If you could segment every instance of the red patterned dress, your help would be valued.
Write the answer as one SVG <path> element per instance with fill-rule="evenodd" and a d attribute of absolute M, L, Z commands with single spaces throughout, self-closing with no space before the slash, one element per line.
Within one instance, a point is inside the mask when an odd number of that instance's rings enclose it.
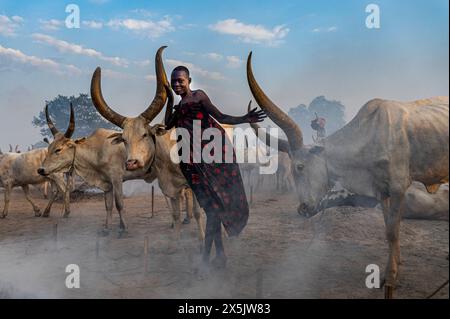
<path fill-rule="evenodd" d="M 216 214 L 220 219 L 229 236 L 238 236 L 245 226 L 246 226 L 249 214 L 249 209 L 243 184 L 238 164 L 237 164 L 234 150 L 223 128 L 211 116 L 203 106 L 201 102 L 185 102 L 174 107 L 175 111 L 174 115 L 175 127 L 188 129 L 190 136 L 190 160 L 186 163 L 182 161 L 180 167 L 183 173 L 194 193 L 200 205 L 205 211 L 207 215 Z M 193 162 L 193 134 L 194 120 L 201 120 L 201 135 L 206 128 L 216 128 L 221 131 L 222 141 L 222 162 L 205 163 L 199 154 L 195 154 L 202 160 L 198 163 Z M 232 163 L 225 163 L 225 150 L 232 150 Z M 210 140 L 202 140 L 201 145 L 201 149 L 213 139 L 212 136 Z"/>

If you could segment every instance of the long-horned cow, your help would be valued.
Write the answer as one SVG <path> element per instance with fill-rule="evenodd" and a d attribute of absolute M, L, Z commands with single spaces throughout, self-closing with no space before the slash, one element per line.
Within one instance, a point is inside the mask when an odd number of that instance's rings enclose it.
<path fill-rule="evenodd" d="M 109 137 L 118 131 L 103 129 L 98 129 L 89 136 L 77 139 L 73 139 L 69 136 L 58 131 L 51 119 L 48 112 L 48 106 L 46 106 L 45 111 L 47 123 L 55 139 L 48 145 L 48 154 L 38 171 L 38 173 L 44 176 L 58 172 L 64 172 L 73 173 L 79 176 L 90 185 L 97 187 L 105 193 L 106 218 L 103 233 L 108 233 L 111 228 L 113 204 L 114 201 L 120 217 L 120 232 L 126 231 L 127 227 L 124 216 L 123 193 L 122 185 L 124 181 L 136 179 L 143 179 L 147 182 L 152 182 L 155 178 L 154 172 L 150 170 L 137 170 L 132 172 L 125 170 L 126 152 L 124 146 L 112 144 Z M 73 115 L 73 108 L 71 104 L 71 115 L 69 127 L 75 128 L 75 121 Z"/>
<path fill-rule="evenodd" d="M 254 78 L 251 63 L 252 52 L 247 61 L 247 76 L 250 89 L 257 103 L 284 132 L 289 140 L 279 140 L 279 150 L 289 153 L 292 160 L 292 164 L 299 202 L 299 212 L 306 214 L 315 210 L 326 193 L 335 182 L 339 182 L 345 189 L 358 194 L 374 197 L 382 203 L 387 238 L 389 245 L 389 256 L 385 273 L 385 298 L 392 298 L 394 288 L 397 280 L 400 257 L 399 232 L 405 193 L 413 180 L 423 183 L 429 192 L 435 192 L 441 184 L 448 182 L 449 174 L 449 110 L 448 97 L 438 97 L 410 102 L 401 102 L 376 99 L 370 101 L 362 107 L 356 116 L 343 128 L 323 140 L 323 145 L 308 147 L 303 144 L 302 130 L 294 121 L 267 97 Z"/>
<path fill-rule="evenodd" d="M 49 201 L 42 215 L 44 217 L 48 217 L 53 203 L 59 191 L 64 194 L 64 215 L 70 214 L 70 204 L 67 196 L 66 185 L 63 174 L 59 173 L 52 174 L 45 177 L 38 174 L 37 171 L 47 154 L 47 149 L 36 149 L 22 153 L 7 153 L 0 155 L 0 186 L 5 187 L 4 202 L 4 207 L 0 218 L 5 218 L 8 214 L 11 192 L 13 187 L 19 186 L 23 189 L 26 199 L 32 206 L 36 217 L 41 216 L 40 209 L 32 200 L 29 193 L 29 185 L 40 185 L 49 182 L 51 186 L 51 192 Z"/>
<path fill-rule="evenodd" d="M 101 69 L 97 68 L 93 75 L 91 83 L 91 93 L 93 104 L 101 115 L 110 122 L 123 129 L 123 133 L 116 133 L 110 136 L 112 143 L 122 145 L 126 151 L 126 170 L 130 172 L 137 170 L 152 170 L 156 175 L 160 187 L 164 195 L 170 198 L 174 222 L 175 236 L 178 240 L 180 233 L 180 201 L 183 191 L 189 186 L 178 165 L 172 162 L 170 155 L 171 142 L 170 136 L 161 124 L 151 126 L 150 122 L 160 113 L 167 100 L 167 89 L 168 83 L 162 60 L 162 52 L 165 47 L 160 47 L 156 54 L 155 65 L 157 82 L 156 95 L 148 108 L 138 116 L 133 118 L 123 116 L 111 109 L 104 100 L 101 88 Z M 204 236 L 204 232 L 201 220 L 200 208 L 194 196 L 194 214 L 199 230 L 199 238 L 202 243 Z"/>

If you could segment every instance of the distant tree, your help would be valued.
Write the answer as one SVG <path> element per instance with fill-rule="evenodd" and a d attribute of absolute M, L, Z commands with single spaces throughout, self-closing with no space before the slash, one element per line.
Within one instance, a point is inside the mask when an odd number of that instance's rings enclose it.
<path fill-rule="evenodd" d="M 55 125 L 61 132 L 65 132 L 69 124 L 70 110 L 70 101 L 73 105 L 75 114 L 75 122 L 76 124 L 73 136 L 75 138 L 87 136 L 97 129 L 101 128 L 117 130 L 117 127 L 113 124 L 103 119 L 93 106 L 91 98 L 86 94 L 81 94 L 77 97 L 71 95 L 70 97 L 59 95 L 51 101 L 46 101 L 49 107 L 49 113 L 52 120 Z M 48 128 L 44 110 L 39 112 L 38 117 L 34 116 L 32 122 L 33 126 L 40 128 L 40 132 L 43 137 L 51 138 L 52 134 Z"/>
<path fill-rule="evenodd" d="M 326 119 L 326 129 L 327 135 L 330 135 L 345 125 L 345 121 L 344 117 L 345 111 L 345 106 L 338 101 L 327 100 L 324 96 L 319 96 L 312 101 L 308 107 L 306 105 L 302 104 L 289 110 L 288 114 L 295 122 L 301 126 L 304 137 L 305 143 L 312 143 L 312 136 L 315 135 L 315 131 L 311 127 L 311 121 L 316 118 L 316 115 Z"/>

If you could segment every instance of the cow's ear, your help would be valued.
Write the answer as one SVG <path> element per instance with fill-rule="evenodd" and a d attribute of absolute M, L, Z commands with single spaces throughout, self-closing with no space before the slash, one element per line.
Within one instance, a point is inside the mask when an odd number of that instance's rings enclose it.
<path fill-rule="evenodd" d="M 150 126 L 150 130 L 151 134 L 159 136 L 166 134 L 168 131 L 166 130 L 166 126 L 162 124 L 157 124 L 151 127 Z"/>
<path fill-rule="evenodd" d="M 76 145 L 82 144 L 86 141 L 86 137 L 82 137 L 82 138 L 77 139 L 74 141 Z"/>
<path fill-rule="evenodd" d="M 317 146 L 312 147 L 309 152 L 312 154 L 318 155 L 319 154 L 324 150 L 324 147 L 319 145 L 315 145 Z"/>

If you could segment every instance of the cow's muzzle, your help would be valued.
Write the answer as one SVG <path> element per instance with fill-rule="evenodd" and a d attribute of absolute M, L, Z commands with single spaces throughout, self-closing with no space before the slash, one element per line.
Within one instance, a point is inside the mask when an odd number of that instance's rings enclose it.
<path fill-rule="evenodd" d="M 303 203 L 299 205 L 297 209 L 298 214 L 304 217 L 309 218 L 315 215 L 317 212 L 312 208 L 306 204 L 304 203 Z"/>
<path fill-rule="evenodd" d="M 47 176 L 50 175 L 46 173 L 44 168 L 39 168 L 37 171 L 38 174 L 42 176 Z"/>
<path fill-rule="evenodd" d="M 131 159 L 126 161 L 126 170 L 131 171 L 133 171 L 140 168 L 139 161 L 135 159 Z"/>

